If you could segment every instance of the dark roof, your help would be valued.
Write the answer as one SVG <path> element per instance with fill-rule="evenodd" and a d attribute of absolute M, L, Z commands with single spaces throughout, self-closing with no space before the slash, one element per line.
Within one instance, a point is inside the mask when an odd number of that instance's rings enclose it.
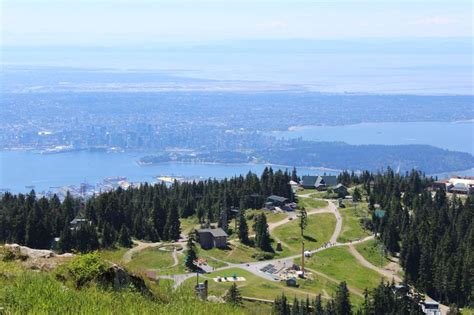
<path fill-rule="evenodd" d="M 288 201 L 288 199 L 287 198 L 275 195 L 272 195 L 268 197 L 267 200 L 277 201 L 278 202 L 283 202 L 281 203 Z"/>
<path fill-rule="evenodd" d="M 215 228 L 217 229 L 198 229 L 197 232 L 200 233 L 212 233 L 210 234 L 214 237 L 220 237 L 224 236 L 226 237 L 228 236 L 226 232 L 224 230 L 220 228 Z"/>
<path fill-rule="evenodd" d="M 337 184 L 337 177 L 335 176 L 320 176 L 324 181 L 324 183 L 328 186 L 333 186 Z"/>
<path fill-rule="evenodd" d="M 338 183 L 340 184 L 338 184 L 332 188 L 337 189 L 342 188 L 347 189 L 347 187 L 346 187 L 342 184 Z"/>
<path fill-rule="evenodd" d="M 318 177 L 316 176 L 303 176 L 302 179 L 302 185 L 305 186 L 314 186 Z"/>
<path fill-rule="evenodd" d="M 313 186 L 317 187 L 323 185 L 329 186 L 333 186 L 337 184 L 337 177 L 332 175 L 324 175 L 322 176 L 303 176 L 302 179 L 302 185 L 305 186 Z"/>

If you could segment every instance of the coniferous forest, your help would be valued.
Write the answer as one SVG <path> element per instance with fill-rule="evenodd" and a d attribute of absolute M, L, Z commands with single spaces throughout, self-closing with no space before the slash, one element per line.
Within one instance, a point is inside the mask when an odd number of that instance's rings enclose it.
<path fill-rule="evenodd" d="M 221 226 L 227 227 L 225 222 L 242 215 L 241 211 L 231 210 L 263 207 L 266 197 L 273 194 L 296 200 L 288 181 L 297 178 L 296 173 L 291 174 L 266 168 L 260 177 L 251 173 L 229 179 L 219 180 L 212 179 L 199 182 L 150 185 L 146 184 L 125 190 L 119 189 L 97 195 L 87 200 L 75 198 L 68 194 L 62 202 L 56 195 L 51 198 L 37 197 L 33 191 L 27 195 L 4 193 L 0 201 L 0 242 L 16 243 L 36 248 L 51 248 L 54 237 L 60 237 L 57 249 L 63 252 L 73 250 L 85 252 L 117 245 L 130 246 L 131 237 L 151 241 L 166 240 L 177 240 L 180 236 L 180 218 L 195 217 L 203 224 L 219 221 Z M 369 225 L 380 238 L 388 252 L 399 254 L 407 283 L 414 285 L 419 290 L 446 304 L 454 303 L 460 306 L 472 305 L 474 300 L 473 286 L 474 280 L 474 200 L 472 196 L 466 198 L 448 197 L 444 191 L 432 191 L 433 179 L 417 171 L 401 175 L 389 169 L 382 173 L 363 172 L 357 175 L 342 171 L 337 180 L 347 186 L 358 185 L 369 205 L 373 218 Z M 91 222 L 70 230 L 70 222 L 75 218 L 83 218 Z M 377 216 L 375 210 L 383 210 L 384 216 Z M 235 231 L 244 235 L 244 231 Z"/>
<path fill-rule="evenodd" d="M 117 241 L 132 237 L 152 241 L 167 240 L 178 240 L 180 236 L 180 218 L 195 216 L 204 224 L 218 221 L 224 226 L 223 219 L 227 222 L 238 215 L 233 209 L 261 208 L 267 197 L 273 194 L 286 197 L 290 200 L 295 200 L 289 183 L 291 176 L 288 172 L 274 171 L 270 168 L 266 168 L 260 178 L 254 173 L 219 181 L 214 179 L 197 182 L 176 182 L 170 186 L 164 184 L 152 185 L 146 184 L 126 190 L 120 189 L 99 194 L 85 201 L 69 195 L 61 202 L 56 195 L 49 199 L 43 197 L 37 198 L 34 191 L 26 195 L 14 195 L 7 193 L 2 196 L 0 203 L 0 242 L 18 243 L 35 248 L 50 248 L 54 237 L 60 237 L 59 247 L 62 252 L 74 249 L 83 252 L 91 251 L 100 247 L 105 248 L 113 246 Z M 76 229 L 70 229 L 70 222 L 75 218 L 84 218 L 92 223 L 85 224 Z"/>

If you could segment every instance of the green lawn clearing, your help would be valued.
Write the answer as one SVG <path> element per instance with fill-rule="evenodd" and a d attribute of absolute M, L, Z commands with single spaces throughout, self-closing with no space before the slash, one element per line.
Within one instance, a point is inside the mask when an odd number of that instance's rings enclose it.
<path fill-rule="evenodd" d="M 365 237 L 371 234 L 370 231 L 364 229 L 361 223 L 361 219 L 369 217 L 368 216 L 367 204 L 358 204 L 357 206 L 353 207 L 340 208 L 339 211 L 341 214 L 343 221 L 341 234 L 339 236 L 337 240 L 338 242 L 345 243 L 350 241 L 354 241 Z"/>
<path fill-rule="evenodd" d="M 236 241 L 228 245 L 228 249 L 221 249 L 215 248 L 206 250 L 199 248 L 198 256 L 201 257 L 207 258 L 210 265 L 214 267 L 211 257 L 224 261 L 232 263 L 244 263 L 248 262 L 257 261 L 251 255 L 258 251 L 252 247 L 244 245 Z"/>
<path fill-rule="evenodd" d="M 319 200 L 311 198 L 305 198 L 302 197 L 298 198 L 298 205 L 300 208 L 303 207 L 307 210 L 323 208 L 327 206 L 328 204 L 328 202 L 324 200 Z"/>
<path fill-rule="evenodd" d="M 265 210 L 258 210 L 250 209 L 245 211 L 246 218 L 250 221 L 247 223 L 253 222 L 253 218 L 258 214 L 263 213 L 266 215 L 267 221 L 269 223 L 277 222 L 283 220 L 289 215 L 285 212 L 279 212 L 275 213 L 271 211 Z"/>
<path fill-rule="evenodd" d="M 165 251 L 156 246 L 152 248 L 147 248 L 141 251 L 134 254 L 131 261 L 127 265 L 128 268 L 135 271 L 150 269 L 163 269 L 169 267 L 173 264 L 173 259 L 170 251 Z"/>
<path fill-rule="evenodd" d="M 305 248 L 309 250 L 313 250 L 318 248 L 326 242 L 328 242 L 335 228 L 336 220 L 333 214 L 323 213 L 324 214 L 319 214 L 308 216 L 308 225 L 305 230 Z M 282 241 L 283 247 L 287 246 L 288 248 L 289 254 L 298 254 L 301 250 L 301 240 L 299 224 L 297 219 L 278 227 L 273 230 L 272 233 L 275 237 Z"/>
<path fill-rule="evenodd" d="M 374 265 L 379 267 L 383 267 L 391 261 L 384 255 L 383 250 L 381 250 L 380 243 L 378 240 L 369 240 L 369 241 L 355 245 L 356 250 L 368 261 Z"/>
<path fill-rule="evenodd" d="M 336 286 L 324 280 L 318 279 L 312 280 L 306 284 L 306 280 L 298 280 L 298 283 L 301 284 L 299 288 L 291 287 L 287 287 L 284 282 L 267 280 L 257 276 L 245 270 L 238 268 L 232 268 L 200 276 L 200 282 L 207 278 L 209 286 L 209 295 L 223 296 L 233 282 L 215 282 L 213 278 L 219 277 L 232 277 L 235 275 L 238 277 L 244 277 L 247 281 L 236 282 L 242 295 L 244 296 L 253 297 L 270 300 L 273 300 L 283 292 L 291 301 L 294 296 L 305 299 L 308 296 L 313 298 L 318 294 L 328 297 L 335 292 Z M 193 286 L 196 282 L 196 278 L 192 278 L 186 281 L 185 286 Z"/>
<path fill-rule="evenodd" d="M 100 251 L 101 257 L 105 260 L 110 261 L 117 264 L 122 264 L 122 260 L 124 253 L 130 249 L 128 248 L 120 247 L 116 249 L 112 249 L 102 250 Z"/>
<path fill-rule="evenodd" d="M 366 288 L 370 289 L 375 287 L 379 284 L 382 277 L 380 274 L 359 264 L 355 257 L 349 252 L 347 248 L 343 246 L 339 246 L 325 250 L 315 254 L 310 258 L 306 260 L 306 267 L 319 271 L 339 281 L 346 281 L 348 285 L 363 290 Z M 385 279 L 386 281 L 391 279 Z"/>

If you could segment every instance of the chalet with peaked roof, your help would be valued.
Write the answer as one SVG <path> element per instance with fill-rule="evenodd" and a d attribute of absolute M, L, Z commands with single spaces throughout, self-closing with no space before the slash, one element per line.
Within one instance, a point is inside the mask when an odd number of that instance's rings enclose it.
<path fill-rule="evenodd" d="M 336 186 L 337 184 L 337 177 L 332 175 L 328 176 L 324 175 L 321 176 L 304 176 L 303 175 L 301 184 L 303 188 L 308 189 L 316 189 L 322 191 L 327 190 L 328 187 Z"/>
<path fill-rule="evenodd" d="M 223 229 L 219 228 L 214 229 L 198 229 L 197 232 L 198 240 L 200 244 L 203 249 L 210 249 L 215 247 L 218 248 L 227 248 L 227 239 L 228 235 Z"/>
<path fill-rule="evenodd" d="M 348 188 L 341 184 L 337 184 L 336 186 L 331 187 L 332 190 L 339 195 L 344 197 L 345 196 L 348 194 Z"/>

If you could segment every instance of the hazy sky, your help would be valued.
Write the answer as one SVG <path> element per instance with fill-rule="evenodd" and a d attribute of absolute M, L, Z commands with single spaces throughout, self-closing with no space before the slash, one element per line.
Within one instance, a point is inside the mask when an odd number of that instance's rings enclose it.
<path fill-rule="evenodd" d="M 125 45 L 141 43 L 152 43 L 164 41 L 193 41 L 212 40 L 301 38 L 310 39 L 383 37 L 381 38 L 408 37 L 471 37 L 473 14 L 471 1 L 431 1 L 415 1 L 411 0 L 399 1 L 376 0 L 368 1 L 317 1 L 291 1 L 265 0 L 240 1 L 126 0 L 66 0 L 0 0 L 2 4 L 1 21 L 2 45 Z"/>

